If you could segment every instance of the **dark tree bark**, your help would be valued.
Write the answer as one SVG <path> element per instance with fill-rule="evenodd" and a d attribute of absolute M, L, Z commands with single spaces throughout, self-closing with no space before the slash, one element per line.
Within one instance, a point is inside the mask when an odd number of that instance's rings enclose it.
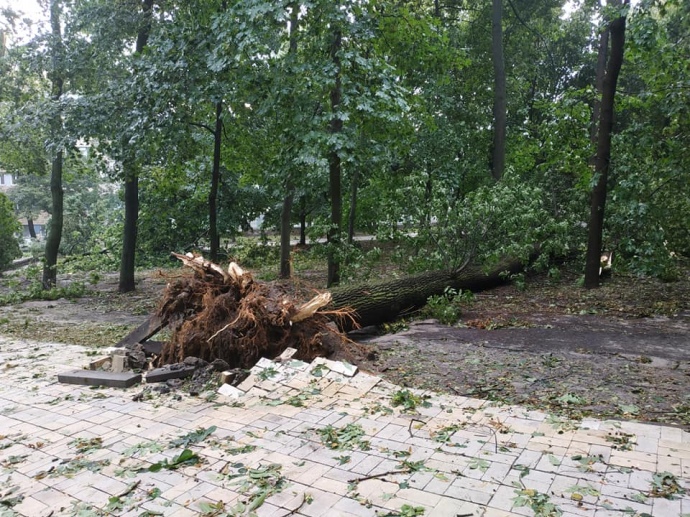
<path fill-rule="evenodd" d="M 503 36 L 502 25 L 503 11 L 502 0 L 493 0 L 492 15 L 492 55 L 494 74 L 494 99 L 493 108 L 494 128 L 491 158 L 491 175 L 497 181 L 501 179 L 505 168 L 507 111 L 505 64 L 503 46 Z"/>
<path fill-rule="evenodd" d="M 32 239 L 36 239 L 37 237 L 35 229 L 34 221 L 32 217 L 28 215 L 27 219 L 27 223 L 29 234 Z"/>
<path fill-rule="evenodd" d="M 615 92 L 619 74 L 623 61 L 625 41 L 626 16 L 620 16 L 609 23 L 608 27 L 611 49 L 603 84 L 599 127 L 597 138 L 597 149 L 595 169 L 596 183 L 591 194 L 590 213 L 588 232 L 588 244 L 585 271 L 585 288 L 599 287 L 599 276 L 602 246 L 602 238 L 611 150 L 611 143 L 613 128 Z"/>
<path fill-rule="evenodd" d="M 134 274 L 139 206 L 138 193 L 138 167 L 127 148 L 128 144 L 123 137 L 123 151 L 126 157 L 123 161 L 124 191 L 125 215 L 123 237 L 123 246 L 121 258 L 118 291 L 122 293 L 135 290 L 135 281 Z M 138 32 L 135 50 L 135 54 L 140 54 L 146 46 L 151 28 L 151 20 L 153 0 L 142 0 L 143 22 Z"/>
<path fill-rule="evenodd" d="M 360 174 L 358 168 L 354 172 L 351 185 L 349 214 L 348 219 L 348 229 L 347 240 L 348 244 L 352 245 L 354 241 L 355 227 L 356 218 L 357 198 L 359 183 Z"/>
<path fill-rule="evenodd" d="M 282 205 L 280 224 L 280 278 L 287 279 L 291 277 L 291 249 L 292 213 L 292 208 L 294 200 L 294 185 L 289 172 L 285 185 L 285 195 Z M 288 52 L 290 56 L 294 56 L 297 51 L 297 29 L 299 9 L 299 3 L 294 3 L 291 7 L 290 21 L 289 48 Z"/>
<path fill-rule="evenodd" d="M 597 145 L 601 103 L 601 97 L 603 93 L 604 81 L 606 74 L 606 69 L 608 54 L 609 31 L 608 27 L 601 33 L 599 43 L 597 64 L 595 82 L 595 87 L 597 94 L 593 102 L 592 109 L 592 119 L 590 129 L 590 139 L 594 147 Z M 596 153 L 592 156 L 591 165 L 596 166 Z"/>
<path fill-rule="evenodd" d="M 327 283 L 328 287 L 339 284 L 340 278 L 340 262 L 338 258 L 336 249 L 340 242 L 342 213 L 341 180 L 341 159 L 337 149 L 333 147 L 328 153 L 329 171 L 329 186 L 331 205 L 331 224 L 327 235 L 327 239 L 330 245 L 330 250 L 328 254 L 328 278 Z M 335 67 L 336 72 L 335 83 L 330 92 L 331 111 L 333 115 L 330 124 L 330 132 L 334 134 L 342 133 L 343 121 L 336 115 L 340 106 L 342 94 L 341 65 L 339 54 L 342 44 L 342 34 L 339 28 L 335 28 L 330 50 L 330 55 Z"/>
<path fill-rule="evenodd" d="M 122 293 L 135 291 L 135 279 L 134 275 L 138 219 L 139 206 L 138 191 L 138 172 L 135 165 L 130 158 L 123 160 L 123 173 L 125 177 L 124 192 L 124 200 L 125 212 L 123 238 L 123 247 L 121 257 L 118 291 Z"/>
<path fill-rule="evenodd" d="M 291 247 L 290 243 L 291 239 L 291 219 L 294 194 L 292 183 L 289 178 L 286 187 L 286 195 L 283 200 L 281 215 L 280 254 L 280 278 L 287 279 L 291 277 Z"/>
<path fill-rule="evenodd" d="M 352 308 L 356 313 L 356 322 L 362 326 L 374 325 L 389 321 L 423 307 L 426 303 L 429 296 L 440 295 L 449 287 L 459 290 L 481 291 L 505 283 L 508 277 L 505 273 L 516 273 L 522 270 L 524 266 L 523 262 L 513 259 L 504 259 L 488 272 L 477 266 L 466 267 L 458 272 L 440 271 L 427 272 L 396 280 L 367 285 L 332 289 L 332 308 Z"/>
<path fill-rule="evenodd" d="M 217 222 L 218 214 L 217 202 L 220 179 L 220 166 L 222 135 L 223 124 L 222 119 L 222 114 L 223 102 L 221 100 L 216 102 L 214 136 L 214 148 L 211 185 L 208 198 L 209 210 L 209 229 L 210 251 L 210 260 L 217 263 L 220 244 L 220 241 Z"/>
<path fill-rule="evenodd" d="M 42 277 L 42 289 L 50 289 L 56 286 L 57 270 L 57 258 L 62 235 L 63 223 L 64 193 L 62 185 L 63 163 L 63 150 L 59 149 L 52 160 L 50 185 L 52 201 L 52 213 L 45 248 L 45 259 Z M 50 18 L 52 43 L 51 98 L 56 104 L 60 102 L 63 92 L 63 57 L 59 0 L 52 0 L 50 7 Z M 58 138 L 62 131 L 62 122 L 59 108 L 54 115 L 50 125 L 53 138 Z"/>
<path fill-rule="evenodd" d="M 306 196 L 302 195 L 300 199 L 300 211 L 299 215 L 300 223 L 300 230 L 299 243 L 302 247 L 306 245 L 306 219 L 308 214 L 306 204 Z"/>

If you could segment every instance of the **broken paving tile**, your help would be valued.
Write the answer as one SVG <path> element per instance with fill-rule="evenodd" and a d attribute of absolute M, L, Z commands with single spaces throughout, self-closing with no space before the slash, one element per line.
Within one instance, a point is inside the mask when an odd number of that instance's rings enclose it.
<path fill-rule="evenodd" d="M 142 378 L 141 374 L 137 374 L 130 372 L 126 372 L 118 373 L 101 371 L 81 370 L 75 370 L 58 374 L 58 381 L 62 383 L 93 386 L 103 386 L 121 388 L 127 388 L 140 382 Z"/>
<path fill-rule="evenodd" d="M 297 349 L 288 347 L 284 350 L 276 360 L 277 361 L 284 362 L 290 360 L 294 355 L 297 351 Z"/>
<path fill-rule="evenodd" d="M 244 395 L 244 392 L 239 389 L 234 387 L 229 384 L 224 384 L 218 389 L 218 393 L 221 395 L 237 399 Z"/>
<path fill-rule="evenodd" d="M 271 360 L 263 357 L 259 359 L 259 360 L 255 365 L 254 367 L 259 369 L 274 368 L 276 367 L 276 364 Z"/>

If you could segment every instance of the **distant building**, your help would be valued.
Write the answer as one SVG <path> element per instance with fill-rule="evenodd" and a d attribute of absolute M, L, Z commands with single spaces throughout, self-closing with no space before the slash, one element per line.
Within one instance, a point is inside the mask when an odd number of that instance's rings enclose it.
<path fill-rule="evenodd" d="M 15 185 L 15 183 L 13 175 L 2 171 L 0 171 L 0 191 L 5 192 Z"/>

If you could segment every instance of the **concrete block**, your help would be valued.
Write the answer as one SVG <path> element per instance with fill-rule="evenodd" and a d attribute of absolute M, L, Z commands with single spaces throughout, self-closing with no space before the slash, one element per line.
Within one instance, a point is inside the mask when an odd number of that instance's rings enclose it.
<path fill-rule="evenodd" d="M 117 373 L 121 373 L 125 371 L 126 365 L 126 356 L 117 354 L 112 356 L 112 372 Z"/>
<path fill-rule="evenodd" d="M 120 388 L 127 388 L 140 382 L 142 378 L 141 374 L 136 374 L 131 372 L 113 373 L 115 372 L 83 370 L 75 370 L 58 374 L 58 381 L 62 383 L 92 386 L 102 386 Z"/>
<path fill-rule="evenodd" d="M 160 368 L 149 371 L 146 375 L 146 383 L 161 382 L 171 379 L 185 378 L 193 375 L 195 368 L 193 367 L 183 367 L 175 370 L 164 368 Z"/>
<path fill-rule="evenodd" d="M 240 398 L 240 396 L 244 395 L 244 392 L 228 384 L 224 384 L 218 389 L 218 393 L 225 396 L 236 399 Z"/>

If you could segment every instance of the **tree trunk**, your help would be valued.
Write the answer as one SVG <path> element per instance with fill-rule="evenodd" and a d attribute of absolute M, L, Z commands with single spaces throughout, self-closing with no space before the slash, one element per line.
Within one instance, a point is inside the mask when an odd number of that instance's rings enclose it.
<path fill-rule="evenodd" d="M 367 285 L 332 289 L 332 307 L 336 309 L 351 308 L 356 312 L 356 322 L 362 326 L 380 324 L 423 307 L 426 303 L 429 296 L 440 295 L 449 287 L 459 290 L 481 291 L 506 282 L 507 275 L 502 273 L 517 273 L 525 267 L 521 261 L 513 259 L 504 259 L 487 273 L 479 266 L 467 267 L 456 273 L 445 271 L 433 271 L 390 281 Z M 344 325 L 344 329 L 349 329 L 349 325 Z"/>
<path fill-rule="evenodd" d="M 291 218 L 294 193 L 291 180 L 289 178 L 286 187 L 286 195 L 283 201 L 280 226 L 280 278 L 287 279 L 291 277 L 291 247 L 290 243 L 291 239 Z"/>
<path fill-rule="evenodd" d="M 280 225 L 280 268 L 279 277 L 285 279 L 291 278 L 291 253 L 292 209 L 294 198 L 294 187 L 290 171 L 288 175 L 285 185 L 285 195 L 282 206 Z M 291 57 L 296 55 L 297 49 L 297 29 L 299 9 L 299 4 L 296 2 L 291 5 L 289 32 L 289 48 L 288 52 Z"/>
<path fill-rule="evenodd" d="M 598 131 L 601 103 L 601 96 L 603 95 L 604 79 L 606 75 L 606 67 L 608 54 L 609 31 L 607 27 L 601 34 L 599 44 L 595 83 L 596 94 L 592 107 L 592 116 L 590 130 L 590 140 L 595 147 L 598 139 Z M 591 162 L 592 167 L 596 165 L 596 153 L 594 153 Z"/>
<path fill-rule="evenodd" d="M 329 170 L 329 186 L 331 202 L 331 224 L 327 236 L 329 245 L 328 260 L 328 278 L 327 283 L 328 287 L 339 284 L 340 279 L 340 263 L 337 248 L 340 242 L 341 234 L 342 205 L 341 190 L 341 159 L 337 148 L 333 145 L 328 154 Z M 342 96 L 341 67 L 339 54 L 342 43 L 342 35 L 341 30 L 335 27 L 330 51 L 330 55 L 335 67 L 335 83 L 330 92 L 331 111 L 333 115 L 330 124 L 330 133 L 335 134 L 342 133 L 343 122 L 337 115 Z"/>
<path fill-rule="evenodd" d="M 619 73 L 623 62 L 626 20 L 625 15 L 610 21 L 608 29 L 610 33 L 611 50 L 603 85 L 600 119 L 597 141 L 597 150 L 595 172 L 597 181 L 591 195 L 590 214 L 585 272 L 585 288 L 594 288 L 599 286 L 599 275 L 601 258 L 603 226 L 605 209 L 613 127 L 615 92 Z"/>
<path fill-rule="evenodd" d="M 122 293 L 130 292 L 135 290 L 135 263 L 137 232 L 138 214 L 139 207 L 138 192 L 138 173 L 132 160 L 128 159 L 123 162 L 123 173 L 125 177 L 124 194 L 125 216 L 124 220 L 123 247 L 121 257 L 118 291 Z"/>
<path fill-rule="evenodd" d="M 505 168 L 507 111 L 505 65 L 503 47 L 502 14 L 502 0 L 493 0 L 492 15 L 492 55 L 494 74 L 494 102 L 493 107 L 494 129 L 491 162 L 491 171 L 493 178 L 497 181 L 501 179 Z"/>
<path fill-rule="evenodd" d="M 357 196 L 360 176 L 359 169 L 355 169 L 352 180 L 350 198 L 350 204 L 348 220 L 348 228 L 347 241 L 349 245 L 352 245 L 354 241 L 355 227 L 356 218 Z"/>
<path fill-rule="evenodd" d="M 34 222 L 32 216 L 28 216 L 27 219 L 27 224 L 30 237 L 30 238 L 35 239 L 37 238 Z"/>
<path fill-rule="evenodd" d="M 62 185 L 63 161 L 63 151 L 58 149 L 52 161 L 50 186 L 52 199 L 52 214 L 45 247 L 45 259 L 42 277 L 42 289 L 50 289 L 56 286 L 58 252 L 62 236 L 63 222 L 64 193 Z M 60 22 L 60 8 L 58 0 L 53 0 L 50 5 L 50 15 L 51 31 L 53 39 L 52 43 L 51 98 L 58 105 L 63 94 L 62 57 L 62 40 Z M 61 110 L 57 109 L 51 122 L 51 132 L 54 139 L 58 138 L 62 132 Z"/>
<path fill-rule="evenodd" d="M 125 215 L 123 237 L 123 246 L 121 258 L 118 291 L 122 293 L 135 290 L 135 280 L 134 275 L 139 205 L 138 194 L 138 173 L 137 166 L 127 148 L 128 144 L 123 137 L 123 152 L 126 157 L 123 161 L 123 172 L 125 183 L 124 201 L 125 205 Z M 153 0 L 143 0 L 142 9 L 144 21 L 139 29 L 135 49 L 135 55 L 141 54 L 146 46 L 150 32 Z"/>
<path fill-rule="evenodd" d="M 208 199 L 209 209 L 209 229 L 210 251 L 210 260 L 216 262 L 218 259 L 220 240 L 218 231 L 217 218 L 218 213 L 217 204 L 218 193 L 220 178 L 220 166 L 222 135 L 222 113 L 223 101 L 216 101 L 216 106 L 214 134 L 214 150 L 212 172 L 211 186 Z"/>
<path fill-rule="evenodd" d="M 299 216 L 300 220 L 300 230 L 299 243 L 302 247 L 306 245 L 306 220 L 307 216 L 306 203 L 306 196 L 302 195 L 300 199 L 300 212 Z"/>

